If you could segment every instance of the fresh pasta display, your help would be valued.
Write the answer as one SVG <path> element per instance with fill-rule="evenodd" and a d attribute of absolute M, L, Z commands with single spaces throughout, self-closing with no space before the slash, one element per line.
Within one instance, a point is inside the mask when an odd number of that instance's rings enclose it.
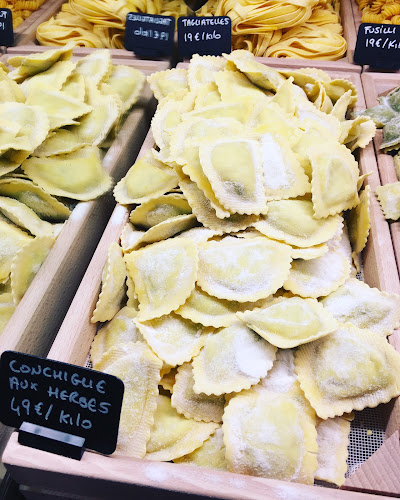
<path fill-rule="evenodd" d="M 15 70 L 8 72 L 0 70 L 0 85 L 2 89 L 0 100 L 0 147 L 1 151 L 0 174 L 0 299 L 2 306 L 0 310 L 0 333 L 4 328 L 48 254 L 77 202 L 94 200 L 111 189 L 113 181 L 102 165 L 103 156 L 121 125 L 124 115 L 139 97 L 145 78 L 141 72 L 131 67 L 114 66 L 108 50 L 91 54 L 74 63 L 71 59 L 72 45 L 63 48 L 50 50 L 43 53 L 10 57 L 7 62 Z"/>
<path fill-rule="evenodd" d="M 361 268 L 360 255 L 369 234 L 369 188 L 364 186 L 353 151 L 368 145 L 376 131 L 370 116 L 350 116 L 358 96 L 354 84 L 316 69 L 278 70 L 257 63 L 249 51 L 239 50 L 220 58 L 193 56 L 187 70 L 180 68 L 153 74 L 148 80 L 159 103 L 151 125 L 156 146 L 141 157 L 114 189 L 115 200 L 129 208 L 131 214 L 118 243 L 111 244 L 103 273 L 101 291 L 91 322 L 102 322 L 89 352 L 93 368 L 116 375 L 127 382 L 116 454 L 154 461 L 169 461 L 312 485 L 316 479 L 342 485 L 345 479 L 348 438 L 353 411 L 376 406 L 400 395 L 400 356 L 385 338 L 400 326 L 400 296 L 379 291 L 355 278 Z"/>
<path fill-rule="evenodd" d="M 257 56 L 278 57 L 289 57 L 309 59 L 338 60 L 344 56 L 347 48 L 340 22 L 340 5 L 338 0 L 307 0 L 301 3 L 290 0 L 278 0 L 262 4 L 246 0 L 235 1 L 229 0 L 209 0 L 196 14 L 202 16 L 218 15 L 230 17 L 232 22 L 232 48 L 249 50 Z M 123 42 L 126 16 L 129 11 L 173 16 L 176 18 L 191 14 L 185 4 L 177 0 L 140 1 L 134 0 L 121 1 L 109 0 L 69 0 L 55 17 L 41 24 L 37 30 L 37 39 L 41 45 L 63 45 L 68 41 L 74 41 L 77 45 L 100 48 L 123 48 Z"/>

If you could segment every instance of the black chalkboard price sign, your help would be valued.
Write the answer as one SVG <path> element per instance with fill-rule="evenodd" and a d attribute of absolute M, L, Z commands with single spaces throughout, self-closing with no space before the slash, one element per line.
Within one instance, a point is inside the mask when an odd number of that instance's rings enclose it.
<path fill-rule="evenodd" d="M 127 13 L 124 45 L 127 50 L 132 51 L 138 56 L 159 58 L 157 57 L 171 56 L 174 44 L 175 20 L 173 16 L 167 16 L 146 14 L 134 13 Z"/>
<path fill-rule="evenodd" d="M 115 451 L 118 433 L 119 421 L 124 389 L 123 381 L 114 376 L 69 364 L 11 351 L 5 351 L 0 357 L 0 391 L 1 395 L 0 420 L 3 424 L 21 429 L 19 439 L 24 444 L 80 459 L 81 454 L 77 457 L 62 451 L 76 441 L 80 448 L 85 447 L 108 455 Z M 25 442 L 21 440 L 21 436 L 25 437 Z"/>
<path fill-rule="evenodd" d="M 4 46 L 8 47 L 14 44 L 13 24 L 12 17 L 12 13 L 10 9 L 4 8 L 0 8 L 0 46 Z"/>
<path fill-rule="evenodd" d="M 354 60 L 357 64 L 364 65 L 368 65 L 375 68 L 390 69 L 400 69 L 400 25 L 376 24 L 362 23 L 359 28 L 354 56 Z"/>
<path fill-rule="evenodd" d="M 207 16 L 203 17 L 180 17 L 178 20 L 178 51 L 180 56 L 188 58 L 196 53 L 200 55 L 220 55 L 223 53 L 230 53 L 231 49 L 231 19 L 227 16 Z"/>

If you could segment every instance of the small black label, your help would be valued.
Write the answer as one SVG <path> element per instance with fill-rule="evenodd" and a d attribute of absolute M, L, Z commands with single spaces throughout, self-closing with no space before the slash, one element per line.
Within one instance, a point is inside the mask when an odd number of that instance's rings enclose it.
<path fill-rule="evenodd" d="M 376 68 L 396 69 L 400 68 L 400 25 L 377 24 L 367 23 L 362 23 L 359 28 L 354 56 L 354 60 L 357 64 L 364 65 L 369 65 Z"/>
<path fill-rule="evenodd" d="M 0 11 L 0 46 L 7 46 L 5 47 L 13 46 L 14 42 L 13 26 L 12 13 L 10 9 L 2 8 Z"/>
<path fill-rule="evenodd" d="M 19 428 L 23 422 L 27 422 L 81 437 L 85 439 L 85 447 L 108 455 L 115 451 L 118 433 L 119 421 L 124 389 L 124 384 L 119 378 L 103 373 L 69 364 L 11 351 L 5 351 L 0 358 L 0 391 L 1 395 L 0 420 L 3 424 Z"/>
<path fill-rule="evenodd" d="M 190 58 L 193 54 L 206 55 L 218 55 L 231 52 L 231 19 L 227 16 L 209 16 L 204 17 L 180 17 L 178 20 L 178 52 L 181 57 Z"/>
<path fill-rule="evenodd" d="M 167 16 L 146 14 L 134 13 L 127 13 L 124 45 L 127 50 L 132 51 L 137 55 L 145 57 L 160 57 L 169 56 L 172 54 L 174 42 L 175 20 L 173 16 Z"/>

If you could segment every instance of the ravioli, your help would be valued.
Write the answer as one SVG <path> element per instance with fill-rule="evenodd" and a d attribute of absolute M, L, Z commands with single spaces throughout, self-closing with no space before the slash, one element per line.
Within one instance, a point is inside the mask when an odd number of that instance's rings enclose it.
<path fill-rule="evenodd" d="M 350 274 L 350 264 L 348 260 L 342 253 L 337 250 L 330 250 L 319 258 L 310 260 L 297 260 L 293 261 L 288 279 L 284 282 L 283 287 L 287 290 L 302 297 L 316 298 L 328 295 L 339 288 L 346 280 Z"/>
<path fill-rule="evenodd" d="M 289 275 L 291 262 L 291 247 L 262 237 L 251 239 L 242 239 L 231 237 L 227 237 L 220 241 L 212 241 L 202 244 L 199 251 L 199 269 L 197 284 L 206 292 L 216 297 L 240 302 L 255 301 L 273 294 L 280 288 Z"/>
<path fill-rule="evenodd" d="M 327 143 L 315 144 L 308 148 L 308 155 L 310 159 L 312 167 L 312 199 L 316 218 L 327 217 L 355 207 L 359 202 L 357 190 L 357 182 L 359 174 L 357 162 L 346 147 L 332 142 Z"/>
<path fill-rule="evenodd" d="M 177 459 L 173 460 L 176 463 L 188 465 L 194 465 L 219 470 L 227 470 L 227 462 L 225 458 L 225 445 L 223 439 L 223 432 L 222 428 L 218 428 L 203 444 L 202 446 L 191 453 Z"/>
<path fill-rule="evenodd" d="M 103 170 L 98 149 L 92 146 L 87 146 L 72 153 L 52 157 L 40 158 L 31 157 L 22 164 L 22 168 L 29 177 L 41 187 L 51 194 L 84 201 L 90 200 L 99 197 L 110 189 L 112 182 L 111 177 Z"/>
<path fill-rule="evenodd" d="M 201 166 L 210 183 L 217 198 L 224 207 L 229 211 L 241 214 L 258 214 L 264 211 L 266 202 L 265 194 L 262 188 L 263 182 L 260 148 L 256 140 L 245 139 L 221 139 L 211 144 L 200 145 L 199 152 Z"/>
<path fill-rule="evenodd" d="M 354 278 L 350 278 L 341 286 L 335 291 L 322 299 L 322 303 L 333 315 L 340 323 L 351 323 L 360 328 L 365 328 L 381 336 L 387 336 L 392 334 L 394 330 L 400 326 L 400 297 L 396 294 L 391 294 L 379 291 L 377 288 L 371 288 L 365 283 Z"/>
<path fill-rule="evenodd" d="M 39 218 L 37 214 L 31 209 L 19 201 L 12 198 L 0 196 L 0 212 L 16 225 L 28 231 L 35 236 L 53 236 L 53 228 L 50 223 Z"/>
<path fill-rule="evenodd" d="M 309 183 L 308 178 L 295 155 L 285 143 L 272 135 L 270 132 L 261 136 L 261 148 L 263 161 L 264 179 L 265 192 L 267 200 L 276 200 L 304 195 L 307 192 L 309 192 L 311 187 Z"/>
<path fill-rule="evenodd" d="M 183 195 L 173 193 L 171 194 L 166 194 L 143 203 L 132 211 L 130 215 L 130 221 L 136 226 L 140 226 L 147 229 L 173 217 L 191 214 L 192 211 L 190 206 Z"/>
<path fill-rule="evenodd" d="M 27 96 L 36 90 L 44 89 L 55 90 L 61 90 L 63 85 L 74 69 L 76 65 L 73 61 L 58 61 L 48 69 L 24 80 L 20 87 L 26 96 Z"/>
<path fill-rule="evenodd" d="M 146 444 L 150 436 L 150 430 L 154 420 L 154 415 L 157 406 L 158 386 L 161 377 L 160 372 L 163 363 L 152 352 L 149 347 L 139 342 L 127 345 L 127 352 L 113 346 L 115 361 L 105 368 L 103 372 L 119 377 L 124 383 L 124 395 L 121 412 L 116 454 L 137 458 L 144 458 L 146 451 Z"/>
<path fill-rule="evenodd" d="M 201 86 L 215 81 L 215 77 L 217 73 L 225 69 L 226 65 L 226 61 L 220 57 L 210 56 L 199 56 L 199 54 L 193 54 L 192 58 L 191 58 L 187 74 L 189 84 L 191 91 Z"/>
<path fill-rule="evenodd" d="M 140 321 L 137 317 L 134 321 L 140 332 L 157 356 L 166 363 L 172 366 L 179 365 L 190 360 L 199 353 L 205 342 L 209 330 L 205 329 L 202 325 L 194 323 L 177 315 L 172 314 L 159 318 L 146 321 Z"/>
<path fill-rule="evenodd" d="M 11 318 L 15 310 L 15 307 L 11 293 L 2 293 L 0 296 L 0 334 L 2 333 L 6 326 L 8 322 Z"/>
<path fill-rule="evenodd" d="M 315 479 L 329 482 L 341 487 L 345 480 L 345 474 L 347 471 L 347 463 L 350 428 L 350 421 L 342 417 L 336 417 L 332 419 L 322 420 L 318 421 L 317 430 L 318 458 L 318 468 L 315 473 Z"/>
<path fill-rule="evenodd" d="M 398 220 L 400 217 L 400 181 L 397 182 L 383 185 L 376 188 L 376 193 L 383 212 L 386 219 Z"/>
<path fill-rule="evenodd" d="M 114 346 L 116 347 L 122 344 L 126 344 L 130 342 L 144 342 L 144 338 L 140 333 L 133 321 L 137 314 L 135 309 L 128 307 L 123 307 L 115 315 L 110 322 L 98 330 L 90 349 L 90 356 L 94 369 L 96 369 L 96 365 L 100 362 L 105 353 Z"/>
<path fill-rule="evenodd" d="M 50 127 L 46 112 L 42 109 L 36 106 L 31 106 L 21 103 L 8 102 L 0 104 L 0 113 L 1 119 L 14 124 L 19 127 L 17 135 L 7 143 L 3 142 L 0 147 L 0 153 L 8 152 L 10 160 L 18 163 L 17 166 L 38 146 L 47 136 Z"/>
<path fill-rule="evenodd" d="M 193 359 L 194 392 L 198 394 L 202 393 L 219 396 L 225 393 L 239 392 L 244 389 L 248 389 L 253 385 L 258 383 L 272 367 L 276 352 L 276 348 L 257 335 L 243 324 L 238 322 L 207 337 L 204 347 L 198 356 Z"/>
<path fill-rule="evenodd" d="M 387 402 L 394 397 L 400 394 L 400 354 L 382 337 L 366 329 L 360 329 L 346 322 L 338 328 L 334 333 L 298 348 L 295 358 L 296 371 L 302 390 L 320 418 L 325 419 L 343 415 L 354 410 L 361 410 L 367 407 L 374 407 Z"/>
<path fill-rule="evenodd" d="M 315 428 L 315 418 L 312 411 L 301 404 L 298 399 L 285 394 L 248 391 L 232 398 L 225 410 L 223 421 L 224 440 L 226 448 L 226 457 L 228 464 L 228 470 L 232 472 L 287 481 L 299 482 L 307 484 L 313 484 L 315 471 L 317 467 L 317 434 Z"/>
<path fill-rule="evenodd" d="M 11 284 L 13 300 L 16 305 L 20 302 L 41 266 L 47 257 L 55 241 L 53 237 L 47 236 L 39 236 L 23 246 L 16 254 L 13 260 L 11 268 Z"/>
<path fill-rule="evenodd" d="M 86 78 L 90 78 L 97 86 L 108 78 L 112 71 L 113 66 L 110 52 L 107 50 L 97 50 L 78 60 L 77 65 L 75 70 L 75 74 L 79 74 Z"/>
<path fill-rule="evenodd" d="M 304 199 L 286 200 L 272 201 L 268 202 L 268 212 L 264 219 L 253 224 L 256 229 L 270 238 L 282 241 L 288 244 L 303 248 L 306 248 L 327 242 L 343 224 L 342 216 L 336 215 L 321 219 L 314 218 L 314 214 L 313 205 L 311 201 Z"/>
<path fill-rule="evenodd" d="M 224 102 L 236 101 L 238 97 L 248 98 L 258 102 L 267 102 L 266 95 L 258 88 L 253 85 L 245 75 L 236 71 L 224 70 L 219 72 L 215 76 L 215 81 L 223 103 Z"/>
<path fill-rule="evenodd" d="M 14 198 L 33 210 L 41 218 L 49 220 L 66 220 L 71 213 L 69 208 L 44 190 L 29 180 L 18 177 L 9 177 L 0 179 L 0 195 Z"/>
<path fill-rule="evenodd" d="M 280 86 L 285 82 L 285 78 L 277 71 L 270 67 L 264 65 L 255 61 L 253 57 L 249 56 L 248 51 L 242 50 L 236 50 L 230 54 L 224 54 L 225 59 L 234 63 L 237 68 L 248 77 L 249 80 L 257 86 L 267 90 L 277 91 Z"/>
<path fill-rule="evenodd" d="M 76 73 L 72 73 L 67 79 L 64 83 L 61 88 L 62 92 L 66 93 L 68 95 L 81 101 L 84 101 L 86 92 L 85 87 L 85 80 L 83 76 Z"/>
<path fill-rule="evenodd" d="M 7 282 L 10 275 L 13 258 L 20 248 L 34 239 L 26 233 L 15 226 L 0 219 L 1 248 L 0 246 L 0 284 Z"/>
<path fill-rule="evenodd" d="M 184 90 L 188 89 L 188 75 L 187 70 L 174 68 L 172 69 L 154 73 L 146 78 L 148 83 L 149 83 L 150 87 L 153 92 L 155 97 L 158 101 L 180 90 Z"/>
<path fill-rule="evenodd" d="M 25 56 L 16 56 L 8 58 L 7 63 L 17 69 L 16 74 L 20 78 L 24 79 L 25 78 L 47 70 L 58 61 L 65 61 L 71 59 L 73 44 L 69 43 L 63 47 L 52 49 L 39 53 L 32 54 Z"/>
<path fill-rule="evenodd" d="M 192 419 L 187 419 L 183 416 L 178 414 L 176 410 L 171 406 L 171 400 L 165 396 L 159 395 L 155 416 L 150 439 L 147 444 L 147 453 L 145 457 L 147 460 L 168 461 L 179 458 L 192 452 L 201 446 L 219 426 L 216 422 L 199 422 Z"/>
<path fill-rule="evenodd" d="M 48 116 L 50 124 L 50 129 L 54 129 L 69 125 L 77 124 L 76 120 L 93 110 L 93 107 L 86 104 L 60 91 L 44 89 L 37 89 L 27 96 L 26 105 L 31 106 L 38 106 L 46 112 Z"/>
<path fill-rule="evenodd" d="M 347 218 L 347 223 L 351 245 L 353 250 L 352 255 L 355 260 L 357 256 L 366 246 L 370 228 L 370 187 L 368 184 L 359 196 L 360 200 L 360 204 L 358 205 L 349 212 Z"/>
<path fill-rule="evenodd" d="M 107 259 L 102 275 L 102 285 L 101 292 L 91 319 L 91 323 L 102 322 L 112 319 L 121 307 L 121 303 L 125 295 L 126 269 L 121 247 L 115 242 L 110 245 L 108 250 Z"/>
<path fill-rule="evenodd" d="M 121 110 L 121 102 L 119 98 L 112 95 L 105 95 L 100 92 L 92 80 L 86 79 L 86 103 L 93 109 L 79 119 L 79 125 L 72 126 L 70 130 L 73 135 L 84 144 L 88 144 L 100 146 L 105 139 L 118 118 Z"/>
<path fill-rule="evenodd" d="M 119 65 L 115 65 L 112 69 L 110 76 L 107 78 L 106 83 L 119 98 L 122 103 L 122 107 L 121 112 L 123 113 L 130 109 L 132 106 L 138 99 L 145 83 L 145 77 L 143 73 L 135 68 L 129 66 Z"/>
<path fill-rule="evenodd" d="M 240 310 L 241 303 L 233 301 L 229 301 L 209 295 L 200 288 L 195 287 L 191 294 L 183 305 L 180 306 L 176 311 L 177 314 L 192 321 L 200 323 L 205 326 L 212 326 L 217 328 L 229 326 L 235 322 L 236 318 L 235 314 L 237 310 Z"/>
<path fill-rule="evenodd" d="M 302 299 L 298 297 L 290 298 L 279 298 L 266 304 L 263 308 L 250 311 L 240 312 L 236 315 L 250 328 L 256 332 L 270 343 L 280 348 L 291 348 L 314 340 L 329 334 L 335 330 L 338 325 L 332 314 L 314 299 Z"/>
<path fill-rule="evenodd" d="M 194 214 L 188 214 L 186 215 L 179 215 L 175 217 L 172 217 L 150 228 L 146 232 L 133 231 L 129 236 L 129 244 L 126 240 L 124 250 L 125 252 L 129 252 L 139 247 L 143 247 L 143 245 L 160 241 L 165 240 L 183 231 L 191 228 L 198 223 Z"/>
<path fill-rule="evenodd" d="M 217 396 L 201 394 L 197 394 L 193 389 L 194 381 L 192 365 L 189 363 L 185 363 L 178 368 L 175 378 L 175 382 L 171 399 L 171 404 L 178 412 L 188 418 L 192 418 L 197 421 L 211 422 L 222 422 L 222 418 L 225 404 L 225 398 L 223 395 Z"/>
<path fill-rule="evenodd" d="M 197 276 L 198 266 L 198 258 L 196 245 L 187 239 L 174 239 L 156 243 L 131 253 L 125 256 L 128 270 L 135 284 L 135 290 L 139 300 L 139 317 L 141 321 L 159 317 L 170 313 L 184 303 L 193 290 Z"/>
<path fill-rule="evenodd" d="M 151 152 L 149 152 L 134 163 L 126 175 L 114 188 L 114 195 L 117 201 L 122 204 L 142 203 L 158 197 L 173 188 L 178 184 L 178 178 L 174 170 L 154 158 Z"/>

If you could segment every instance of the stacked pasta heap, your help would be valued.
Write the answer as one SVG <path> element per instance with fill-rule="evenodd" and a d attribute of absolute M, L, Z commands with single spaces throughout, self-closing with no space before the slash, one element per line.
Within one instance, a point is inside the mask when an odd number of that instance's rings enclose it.
<path fill-rule="evenodd" d="M 16 28 L 45 2 L 45 0 L 0 0 L 0 8 L 6 8 L 11 9 L 13 17 L 13 28 Z"/>
<path fill-rule="evenodd" d="M 400 3 L 396 0 L 357 0 L 359 5 L 359 9 L 362 10 L 362 22 L 369 23 L 400 24 Z"/>
<path fill-rule="evenodd" d="M 112 180 L 102 167 L 102 153 L 99 147 L 105 147 L 124 112 L 136 101 L 144 82 L 144 75 L 132 68 L 112 65 L 109 51 L 100 51 L 81 59 L 76 63 L 71 61 L 72 47 L 67 47 L 28 56 L 9 57 L 8 63 L 16 69 L 8 74 L 0 68 L 0 303 L 0 334 L 4 328 L 50 250 L 77 200 L 87 201 L 99 197 L 111 188 Z"/>
<path fill-rule="evenodd" d="M 390 92 L 385 96 L 378 98 L 379 104 L 376 106 L 368 109 L 363 114 L 372 118 L 378 128 L 383 128 L 383 137 L 380 149 L 385 153 L 392 154 L 397 175 L 398 182 L 386 184 L 377 188 L 376 193 L 384 214 L 387 219 L 396 220 L 400 219 L 400 86 Z"/>
<path fill-rule="evenodd" d="M 234 49 L 246 49 L 258 56 L 287 57 L 314 59 L 336 60 L 344 56 L 347 44 L 342 36 L 342 28 L 340 21 L 338 0 L 305 0 L 301 2 L 294 0 L 270 0 L 262 3 L 251 0 L 210 0 L 197 14 L 201 16 L 210 15 L 228 15 L 232 21 L 232 45 Z M 188 13 L 188 9 L 183 2 L 176 0 L 69 0 L 56 17 L 40 25 L 37 30 L 37 39 L 43 45 L 61 45 L 72 39 L 79 45 L 94 47 L 103 47 L 122 48 L 126 13 L 130 11 L 154 14 L 171 15 L 177 18 Z"/>
<path fill-rule="evenodd" d="M 354 107 L 358 93 L 350 81 L 330 78 L 324 71 L 313 69 L 278 71 L 255 62 L 248 51 L 236 51 L 222 58 L 193 56 L 188 69 L 172 69 L 148 78 L 159 104 L 151 126 L 157 147 L 140 158 L 113 190 L 118 202 L 133 208 L 119 243 L 111 245 L 92 322 L 109 322 L 98 331 L 90 352 L 94 368 L 121 377 L 125 386 L 117 449 L 118 454 L 151 460 L 170 461 L 304 483 L 320 479 L 341 485 L 344 481 L 351 412 L 384 403 L 400 393 L 400 356 L 385 339 L 400 324 L 400 297 L 374 289 L 354 278 L 359 254 L 366 243 L 369 231 L 369 188 L 362 189 L 363 179 L 351 150 L 368 145 L 376 130 L 369 117 L 347 118 L 347 110 Z"/>

